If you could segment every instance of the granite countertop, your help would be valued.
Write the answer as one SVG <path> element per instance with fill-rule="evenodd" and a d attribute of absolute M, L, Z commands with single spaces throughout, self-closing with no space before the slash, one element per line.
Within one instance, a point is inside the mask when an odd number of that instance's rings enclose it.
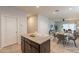
<path fill-rule="evenodd" d="M 39 44 L 41 44 L 46 41 L 50 39 L 50 37 L 48 36 L 38 36 L 32 37 L 29 35 L 21 35 L 25 37 L 25 38 L 29 38 L 28 39 Z"/>

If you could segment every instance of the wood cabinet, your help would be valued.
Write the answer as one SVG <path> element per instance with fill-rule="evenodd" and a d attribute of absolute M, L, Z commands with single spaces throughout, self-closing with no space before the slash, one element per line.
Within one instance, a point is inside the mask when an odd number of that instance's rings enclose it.
<path fill-rule="evenodd" d="M 21 37 L 21 49 L 23 53 L 46 53 L 50 52 L 50 40 L 48 40 L 42 43 L 43 44 L 39 44 L 35 42 L 34 42 L 29 39 L 22 36 Z"/>
<path fill-rule="evenodd" d="M 30 53 L 31 51 L 31 45 L 26 42 L 25 43 L 24 50 L 25 48 L 24 52 L 26 53 Z"/>
<path fill-rule="evenodd" d="M 24 51 L 24 37 L 21 37 L 21 49 L 23 53 Z"/>

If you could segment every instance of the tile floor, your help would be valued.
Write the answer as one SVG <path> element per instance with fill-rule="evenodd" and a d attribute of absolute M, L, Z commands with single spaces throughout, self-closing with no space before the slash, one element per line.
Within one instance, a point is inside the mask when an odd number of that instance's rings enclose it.
<path fill-rule="evenodd" d="M 63 46 L 62 44 L 57 44 L 57 39 L 53 40 L 51 40 L 51 53 L 79 53 L 79 39 L 76 40 L 77 46 L 77 48 L 75 47 L 72 41 L 71 40 L 70 44 L 64 47 Z M 21 48 L 19 47 L 22 47 L 18 44 L 13 44 L 15 45 L 8 46 L 1 49 L 0 48 L 0 53 L 21 53 Z"/>
<path fill-rule="evenodd" d="M 21 49 L 19 44 L 16 43 L 16 44 L 11 45 L 3 48 L 1 50 L 0 48 L 0 53 L 21 53 Z"/>
<path fill-rule="evenodd" d="M 73 42 L 74 41 L 70 41 L 69 45 L 66 45 L 65 47 L 61 44 L 57 44 L 57 40 L 51 40 L 51 53 L 79 53 L 79 38 L 76 40 L 77 48 L 75 46 Z"/>

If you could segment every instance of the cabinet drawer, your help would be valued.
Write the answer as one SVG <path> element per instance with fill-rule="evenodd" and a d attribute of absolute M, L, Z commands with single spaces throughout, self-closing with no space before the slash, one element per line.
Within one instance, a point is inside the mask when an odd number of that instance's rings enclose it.
<path fill-rule="evenodd" d="M 38 53 L 41 52 L 37 49 L 33 47 L 31 47 L 31 51 L 33 52 L 30 53 Z"/>
<path fill-rule="evenodd" d="M 37 49 L 39 49 L 39 44 L 36 43 L 26 38 L 25 41 L 26 42 L 32 46 Z"/>

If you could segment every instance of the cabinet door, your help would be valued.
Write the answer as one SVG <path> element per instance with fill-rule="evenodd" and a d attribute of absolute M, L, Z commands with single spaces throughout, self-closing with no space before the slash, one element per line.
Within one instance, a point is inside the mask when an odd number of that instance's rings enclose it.
<path fill-rule="evenodd" d="M 24 41 L 25 40 L 21 39 L 21 49 L 23 53 L 24 51 Z"/>
<path fill-rule="evenodd" d="M 47 41 L 41 44 L 40 47 L 40 52 L 43 53 L 49 53 L 50 51 L 50 40 L 47 40 Z"/>
<path fill-rule="evenodd" d="M 29 45 L 26 41 L 25 43 L 25 47 L 24 45 L 25 49 L 25 53 L 31 53 L 31 48 L 30 43 Z"/>
<path fill-rule="evenodd" d="M 31 49 L 32 53 L 39 53 L 39 50 L 35 48 L 32 46 Z"/>

